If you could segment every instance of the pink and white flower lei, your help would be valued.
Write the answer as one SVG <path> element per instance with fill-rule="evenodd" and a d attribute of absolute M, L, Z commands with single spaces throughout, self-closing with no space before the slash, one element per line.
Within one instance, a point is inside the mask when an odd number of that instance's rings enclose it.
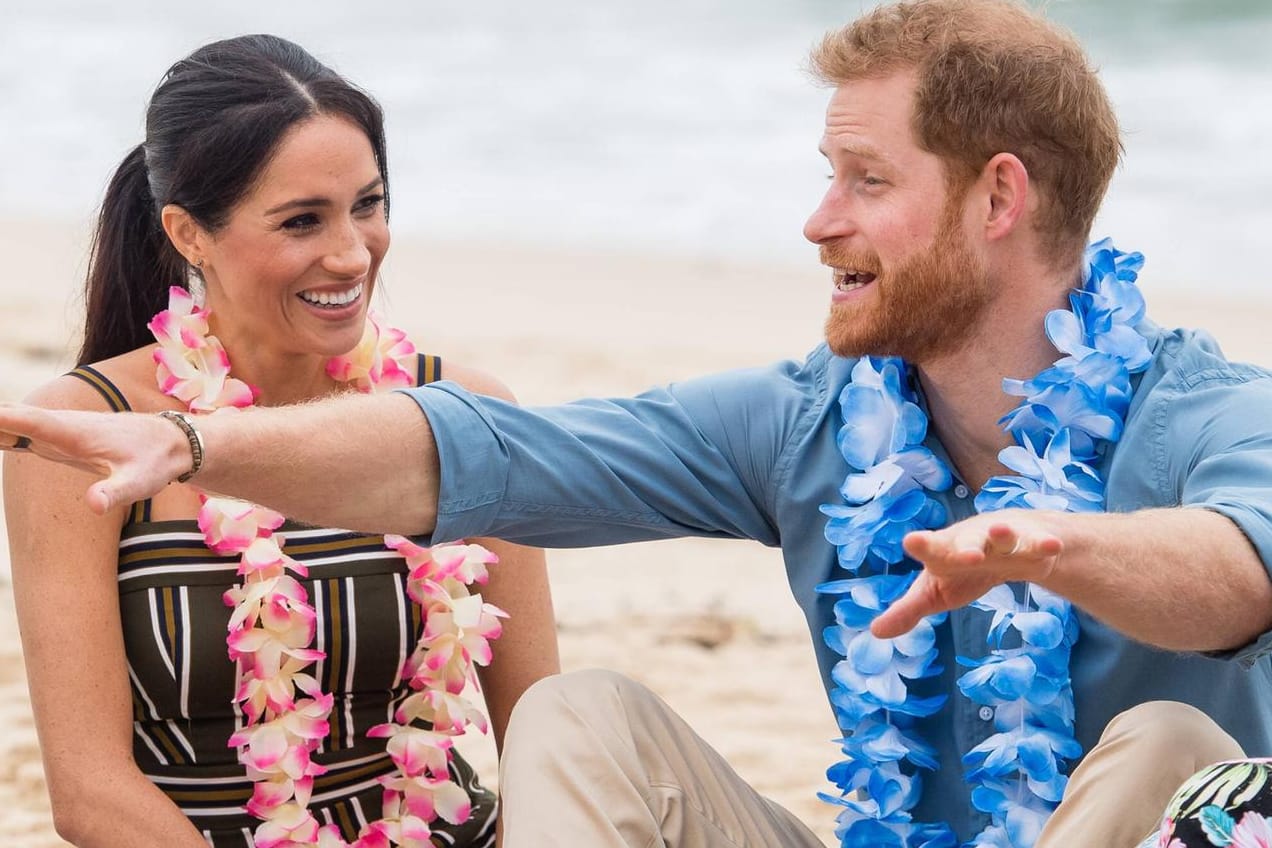
<path fill-rule="evenodd" d="M 500 636 L 504 612 L 470 591 L 472 584 L 486 584 L 495 555 L 480 546 L 461 544 L 422 547 L 401 536 L 385 536 L 385 544 L 402 555 L 408 566 L 407 593 L 424 612 L 424 632 L 401 673 L 412 690 L 389 722 L 369 729 L 368 737 L 384 738 L 397 772 L 379 778 L 384 790 L 383 817 L 365 827 L 353 843 L 347 843 L 333 824 L 321 827 L 308 809 L 314 778 L 327 770 L 310 757 L 327 734 L 333 699 L 305 669 L 326 655 L 313 647 L 317 616 L 296 576 L 307 577 L 306 567 L 283 552 L 284 538 L 274 534 L 285 520 L 280 513 L 239 500 L 203 496 L 197 523 L 208 547 L 219 554 L 240 556 L 240 582 L 223 594 L 232 609 L 227 640 L 229 658 L 238 664 L 239 687 L 234 697 L 245 723 L 229 740 L 255 786 L 246 810 L 263 821 L 253 835 L 257 848 L 390 848 L 431 848 L 431 824 L 438 818 L 461 825 L 470 816 L 469 794 L 449 777 L 454 740 L 471 724 L 486 733 L 486 717 L 460 694 L 469 682 L 476 684 L 475 668 L 492 661 L 490 641 Z M 159 344 L 154 354 L 160 389 L 198 414 L 251 407 L 257 394 L 249 385 L 229 376 L 229 359 L 219 341 L 208 332 L 208 311 L 197 306 L 184 288 L 172 287 L 168 307 L 148 324 Z M 415 348 L 400 330 L 384 327 L 370 315 L 363 338 L 352 353 L 329 360 L 326 373 L 367 392 L 409 385 Z"/>

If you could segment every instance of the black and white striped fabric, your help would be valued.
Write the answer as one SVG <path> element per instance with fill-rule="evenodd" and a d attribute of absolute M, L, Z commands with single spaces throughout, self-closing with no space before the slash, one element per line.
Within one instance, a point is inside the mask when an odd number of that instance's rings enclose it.
<path fill-rule="evenodd" d="M 253 789 L 227 740 L 244 722 L 233 700 L 238 671 L 225 652 L 230 609 L 221 597 L 237 581 L 238 557 L 219 555 L 207 548 L 195 520 L 152 521 L 149 501 L 136 504 L 120 538 L 118 582 L 122 623 L 134 711 L 134 756 L 141 770 L 178 805 L 215 848 L 253 848 L 252 832 L 259 822 L 244 811 Z M 407 567 L 401 555 L 385 547 L 382 537 L 287 523 L 278 531 L 285 553 L 308 567 L 308 579 L 300 579 L 318 616 L 314 646 L 328 655 L 308 670 L 334 698 L 329 735 L 313 757 L 329 771 L 316 779 L 310 808 L 321 823 L 339 825 L 345 840 L 352 840 L 363 825 L 381 816 L 381 789 L 376 779 L 394 769 L 381 740 L 365 738 L 367 729 L 391 720 L 398 705 L 411 693 L 402 680 L 401 667 L 424 629 L 420 609 L 405 594 Z M 465 761 L 455 757 L 452 777 L 469 791 L 474 813 L 466 824 L 456 827 L 437 820 L 434 841 L 439 846 L 494 846 L 497 803 Z M 70 373 L 94 386 L 116 411 L 130 408 L 112 383 L 93 368 L 82 368 Z M 420 357 L 420 382 L 438 378 L 441 366 L 435 357 Z"/>

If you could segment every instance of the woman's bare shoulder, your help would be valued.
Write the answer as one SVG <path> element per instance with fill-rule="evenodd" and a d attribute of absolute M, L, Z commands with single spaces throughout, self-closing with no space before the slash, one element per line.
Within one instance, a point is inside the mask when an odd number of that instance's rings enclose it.
<path fill-rule="evenodd" d="M 473 393 L 495 397 L 514 402 L 517 400 L 511 390 L 501 381 L 492 375 L 484 371 L 447 360 L 442 367 L 441 379 L 453 381 Z"/>
<path fill-rule="evenodd" d="M 156 382 L 153 345 L 133 350 L 110 359 L 93 363 L 88 366 L 125 399 L 130 408 L 136 411 L 156 411 L 173 405 L 160 391 Z M 67 372 L 39 386 L 23 400 L 27 404 L 52 409 L 73 409 L 93 411 L 108 411 L 112 408 L 100 388 L 103 382 L 95 379 L 87 380 Z"/>

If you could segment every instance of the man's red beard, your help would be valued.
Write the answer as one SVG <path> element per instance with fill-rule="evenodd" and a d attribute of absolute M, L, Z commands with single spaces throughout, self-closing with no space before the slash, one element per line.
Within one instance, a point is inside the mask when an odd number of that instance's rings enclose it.
<path fill-rule="evenodd" d="M 833 304 L 825 326 L 825 337 L 832 352 L 843 357 L 876 356 L 899 356 L 915 364 L 950 353 L 964 343 L 972 327 L 980 320 L 992 296 L 985 266 L 970 250 L 958 227 L 961 204 L 951 199 L 943 213 L 938 231 L 929 247 L 915 251 L 912 257 L 896 268 L 883 270 L 877 256 L 853 256 L 826 246 L 821 247 L 821 261 L 828 266 L 853 269 L 877 274 L 861 303 Z"/>

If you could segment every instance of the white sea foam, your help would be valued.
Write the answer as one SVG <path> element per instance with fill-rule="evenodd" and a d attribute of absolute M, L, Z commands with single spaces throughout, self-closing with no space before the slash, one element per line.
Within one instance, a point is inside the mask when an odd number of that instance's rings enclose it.
<path fill-rule="evenodd" d="M 0 44 L 0 152 L 7 164 L 0 185 L 0 217 L 32 215 L 88 218 L 115 163 L 140 139 L 144 101 L 168 64 L 206 40 L 247 31 L 272 31 L 296 40 L 377 95 L 388 111 L 396 229 L 453 238 L 484 238 L 799 262 L 814 261 L 799 229 L 824 187 L 825 167 L 815 150 L 826 96 L 800 70 L 809 45 L 855 10 L 827 0 L 601 0 L 368 2 L 238 3 L 189 7 L 145 0 L 103 7 L 89 0 L 47 0 L 6 11 Z M 1272 41 L 1272 6 L 1253 0 L 1216 2 L 1059 0 L 1051 13 L 1076 27 L 1102 69 L 1126 130 L 1127 157 L 1096 230 L 1149 254 L 1152 285 L 1261 287 L 1257 247 L 1272 228 L 1272 66 L 1261 47 Z"/>

